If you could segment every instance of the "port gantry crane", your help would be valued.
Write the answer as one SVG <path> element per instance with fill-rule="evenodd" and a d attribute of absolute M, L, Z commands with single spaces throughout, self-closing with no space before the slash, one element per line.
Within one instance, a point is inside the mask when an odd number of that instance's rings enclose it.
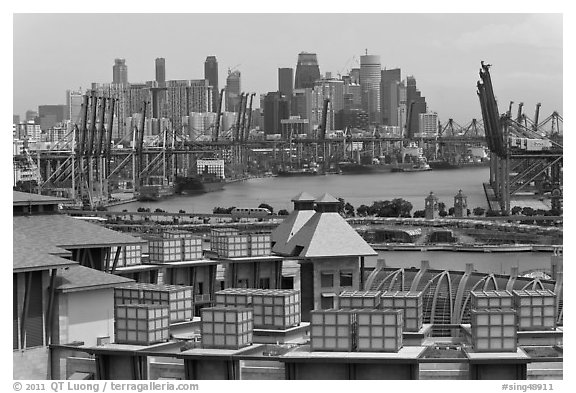
<path fill-rule="evenodd" d="M 561 212 L 562 194 L 562 182 L 563 148 L 562 135 L 558 121 L 561 117 L 555 112 L 549 119 L 556 119 L 551 134 L 544 135 L 542 124 L 538 124 L 540 102 L 536 107 L 535 119 L 528 125 L 522 114 L 523 103 L 519 104 L 518 113 L 515 120 L 511 116 L 513 102 L 511 102 L 507 113 L 503 115 L 499 114 L 489 70 L 490 66 L 481 62 L 480 76 L 481 80 L 477 82 L 477 93 L 479 97 L 487 143 L 491 154 L 490 177 L 489 183 L 484 185 L 489 202 L 497 202 L 499 210 L 505 215 L 510 214 L 512 198 L 520 196 L 520 191 L 543 195 L 550 191 L 552 211 Z"/>

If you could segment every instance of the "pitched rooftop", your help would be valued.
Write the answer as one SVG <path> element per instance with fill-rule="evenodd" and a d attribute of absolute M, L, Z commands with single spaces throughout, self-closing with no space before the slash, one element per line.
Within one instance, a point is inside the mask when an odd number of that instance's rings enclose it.
<path fill-rule="evenodd" d="M 72 292 L 99 289 L 108 288 L 112 288 L 122 284 L 133 282 L 135 280 L 115 275 L 106 273 L 93 269 L 79 265 L 75 265 L 63 270 L 64 271 L 59 272 L 57 279 L 56 289 L 62 292 Z"/>
<path fill-rule="evenodd" d="M 378 255 L 370 245 L 351 227 L 337 211 L 318 209 L 299 229 L 293 232 L 285 244 L 274 245 L 273 250 L 279 254 L 307 258 Z M 337 199 L 327 193 L 316 200 L 318 205 L 330 205 L 340 203 Z"/>
<path fill-rule="evenodd" d="M 294 203 L 294 211 L 271 233 L 272 251 L 281 254 L 289 254 L 290 250 L 286 249 L 286 244 L 315 213 L 313 209 L 313 203 L 315 198 L 311 195 L 305 192 L 302 192 L 290 200 Z"/>
<path fill-rule="evenodd" d="M 32 240 L 21 234 L 15 233 L 13 237 L 13 273 L 28 272 L 32 271 L 45 270 L 56 268 L 62 268 L 78 264 L 75 262 L 55 255 L 51 255 L 46 251 L 43 251 L 40 247 L 33 245 L 35 244 Z M 51 249 L 47 251 L 54 251 L 54 249 Z"/>
<path fill-rule="evenodd" d="M 85 222 L 63 215 L 13 216 L 13 223 L 14 232 L 18 232 L 26 236 L 34 242 L 38 242 L 44 245 L 48 245 L 70 249 L 71 248 L 108 247 L 116 245 L 135 244 L 139 244 L 145 242 L 143 240 L 90 223 Z"/>

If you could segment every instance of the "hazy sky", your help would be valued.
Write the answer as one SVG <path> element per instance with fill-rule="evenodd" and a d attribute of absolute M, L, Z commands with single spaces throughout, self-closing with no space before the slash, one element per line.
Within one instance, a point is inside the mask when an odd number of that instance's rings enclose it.
<path fill-rule="evenodd" d="M 442 121 L 452 118 L 463 126 L 473 118 L 481 118 L 476 88 L 481 59 L 493 65 L 491 71 L 500 111 L 507 110 L 509 101 L 524 102 L 527 113 L 532 117 L 537 101 L 542 103 L 541 120 L 556 110 L 562 114 L 563 60 L 562 14 L 113 14 L 14 14 L 13 65 L 14 113 L 23 116 L 26 110 L 45 104 L 65 104 L 65 89 L 89 87 L 91 82 L 111 82 L 114 58 L 126 58 L 129 82 L 140 82 L 154 79 L 154 61 L 157 56 L 166 58 L 166 79 L 200 79 L 204 77 L 204 61 L 207 55 L 216 55 L 219 65 L 219 88 L 224 87 L 228 67 L 238 66 L 242 74 L 242 90 L 260 93 L 277 90 L 277 68 L 296 67 L 298 52 L 316 52 L 321 72 L 343 73 L 358 65 L 352 58 L 358 59 L 366 51 L 381 56 L 382 68 L 402 68 L 402 78 L 413 74 L 430 110 L 438 112 Z"/>

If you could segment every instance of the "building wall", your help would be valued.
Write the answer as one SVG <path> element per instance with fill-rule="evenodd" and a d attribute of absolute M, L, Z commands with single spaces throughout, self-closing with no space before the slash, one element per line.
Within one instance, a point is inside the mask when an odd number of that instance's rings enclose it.
<path fill-rule="evenodd" d="M 333 293 L 337 295 L 344 290 L 360 290 L 360 281 L 359 262 L 358 257 L 341 257 L 339 258 L 335 258 L 317 259 L 312 261 L 313 265 L 314 285 L 314 309 L 322 309 L 321 305 L 322 293 Z M 352 272 L 352 286 L 340 286 L 340 272 Z M 323 287 L 321 284 L 321 279 L 322 273 L 333 273 L 333 287 Z"/>
<path fill-rule="evenodd" d="M 18 351 L 13 351 L 13 360 L 12 364 L 13 370 L 13 379 L 18 380 L 46 380 L 50 379 L 48 372 L 49 370 L 48 364 L 49 360 L 49 351 L 48 347 L 37 347 L 39 348 L 30 349 L 22 352 Z"/>
<path fill-rule="evenodd" d="M 110 341 L 114 342 L 114 290 L 111 288 L 97 290 L 67 293 L 58 295 L 58 315 L 60 328 L 59 337 L 59 343 L 64 344 L 76 341 L 82 341 L 87 345 L 97 345 L 97 337 L 102 337 L 106 336 L 110 337 Z"/>

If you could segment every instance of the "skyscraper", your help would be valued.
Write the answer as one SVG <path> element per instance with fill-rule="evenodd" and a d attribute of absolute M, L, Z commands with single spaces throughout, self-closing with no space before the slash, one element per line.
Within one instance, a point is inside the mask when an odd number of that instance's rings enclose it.
<path fill-rule="evenodd" d="M 298 55 L 298 59 L 295 76 L 295 89 L 306 88 L 313 88 L 314 84 L 316 80 L 320 79 L 320 72 L 318 64 L 317 57 L 315 53 L 310 53 L 302 52 Z"/>
<path fill-rule="evenodd" d="M 324 102 L 325 98 L 330 100 L 327 115 L 327 130 L 342 129 L 342 124 L 337 119 L 341 118 L 341 113 L 344 109 L 344 82 L 340 80 L 328 78 L 322 78 L 315 82 L 315 86 L 312 93 L 312 118 L 310 124 L 321 125 L 323 120 L 322 118 Z"/>
<path fill-rule="evenodd" d="M 387 125 L 397 125 L 397 109 L 399 104 L 398 99 L 397 85 L 401 80 L 401 70 L 397 67 L 396 69 L 384 70 L 381 71 L 381 102 L 382 124 Z"/>
<path fill-rule="evenodd" d="M 413 137 L 414 133 L 419 132 L 419 124 L 420 114 L 427 112 L 427 108 L 425 98 L 421 96 L 421 92 L 417 89 L 416 84 L 416 79 L 412 76 L 408 76 L 406 79 L 406 106 L 407 110 L 410 115 L 410 125 L 406 136 L 410 138 Z"/>
<path fill-rule="evenodd" d="M 165 86 L 166 76 L 165 63 L 165 59 L 163 58 L 156 58 L 155 61 L 155 69 L 156 79 L 155 79 L 158 84 L 159 87 L 163 87 Z"/>
<path fill-rule="evenodd" d="M 380 123 L 380 114 L 381 110 L 380 103 L 381 73 L 380 56 L 376 55 L 365 55 L 360 57 L 360 84 L 362 92 L 362 107 L 368 114 L 370 123 Z"/>
<path fill-rule="evenodd" d="M 290 100 L 292 96 L 293 90 L 294 81 L 293 74 L 293 68 L 278 68 L 278 90 L 283 94 Z"/>
<path fill-rule="evenodd" d="M 264 105 L 264 128 L 265 134 L 277 134 L 281 133 L 281 119 L 289 119 L 289 102 L 285 96 L 279 92 L 270 92 L 265 96 Z"/>
<path fill-rule="evenodd" d="M 210 86 L 212 86 L 213 99 L 213 103 L 212 107 L 214 112 L 218 112 L 219 96 L 220 92 L 218 86 L 218 64 L 217 60 L 215 56 L 207 56 L 204 66 L 204 75 L 206 80 L 208 80 Z"/>
<path fill-rule="evenodd" d="M 237 112 L 239 108 L 240 100 L 241 84 L 241 75 L 240 71 L 236 70 L 237 71 L 229 71 L 229 73 L 226 82 L 226 111 L 233 112 Z"/>
<path fill-rule="evenodd" d="M 119 58 L 117 58 L 113 67 L 113 82 L 111 83 L 118 84 L 127 84 L 128 82 L 128 76 L 127 67 L 125 63 L 125 59 Z"/>

